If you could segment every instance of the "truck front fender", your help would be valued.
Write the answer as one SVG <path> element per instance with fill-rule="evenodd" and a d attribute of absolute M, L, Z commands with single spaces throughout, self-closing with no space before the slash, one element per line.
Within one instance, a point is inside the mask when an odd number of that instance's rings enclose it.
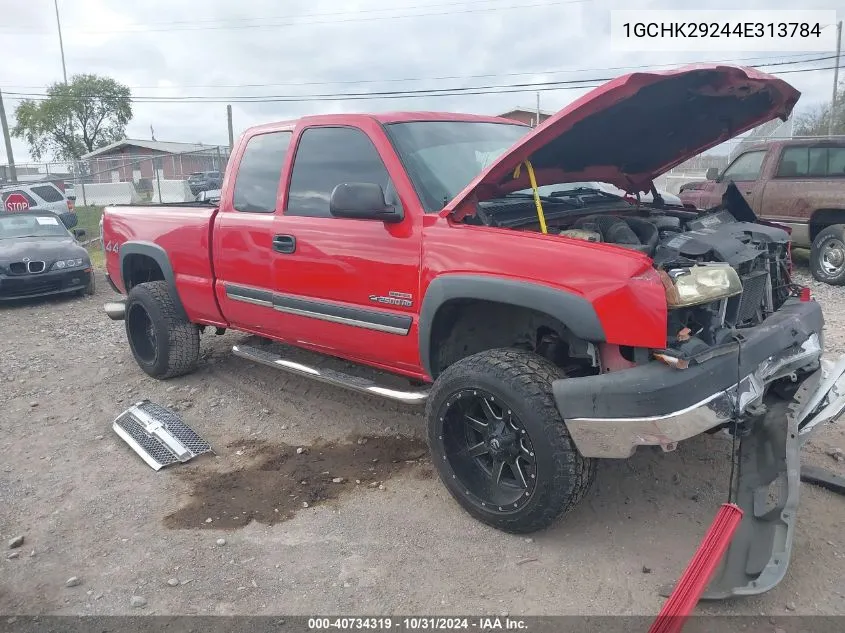
<path fill-rule="evenodd" d="M 435 278 L 427 288 L 419 317 L 419 347 L 422 367 L 430 377 L 434 378 L 431 354 L 431 342 L 432 330 L 438 310 L 448 302 L 454 300 L 477 300 L 494 302 L 532 310 L 549 315 L 564 325 L 578 338 L 592 342 L 604 342 L 606 338 L 602 325 L 592 304 L 582 296 L 563 290 L 528 282 L 505 279 L 489 276 L 465 274 L 449 274 Z"/>

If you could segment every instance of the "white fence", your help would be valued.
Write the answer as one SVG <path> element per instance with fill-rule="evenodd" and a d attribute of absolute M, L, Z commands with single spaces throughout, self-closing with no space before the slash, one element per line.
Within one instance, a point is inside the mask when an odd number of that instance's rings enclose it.
<path fill-rule="evenodd" d="M 104 206 L 110 204 L 136 204 L 142 201 L 132 182 L 116 182 L 114 183 L 82 184 L 76 185 L 75 190 L 78 201 L 85 200 L 87 205 L 100 206 Z"/>
<path fill-rule="evenodd" d="M 154 180 L 151 202 L 156 203 L 174 203 L 187 202 L 195 199 L 186 180 Z"/>

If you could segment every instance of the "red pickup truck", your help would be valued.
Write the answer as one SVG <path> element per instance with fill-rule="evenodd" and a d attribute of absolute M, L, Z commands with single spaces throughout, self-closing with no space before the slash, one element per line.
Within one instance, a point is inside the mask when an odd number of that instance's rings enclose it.
<path fill-rule="evenodd" d="M 799 138 L 771 141 L 748 147 L 731 162 L 721 174 L 715 167 L 708 170 L 707 180 L 686 184 L 681 187 L 680 198 L 684 204 L 695 208 L 706 209 L 720 205 L 727 188 L 731 183 L 735 184 L 754 212 L 762 218 L 790 226 L 792 245 L 810 249 L 810 270 L 817 280 L 836 285 L 845 285 L 845 137 Z"/>
<path fill-rule="evenodd" d="M 406 390 L 292 361 L 266 347 L 234 346 L 237 355 L 286 371 L 400 402 L 425 404 L 429 446 L 442 482 L 471 515 L 502 530 L 526 533 L 546 526 L 585 497 L 600 458 L 628 458 L 640 445 L 674 450 L 679 442 L 705 432 L 734 435 L 740 449 L 739 477 L 725 482 L 746 514 L 711 596 L 753 594 L 774 586 L 786 572 L 797 504 L 800 442 L 820 423 L 837 419 L 845 406 L 845 363 L 829 367 L 821 361 L 823 318 L 819 305 L 791 281 L 787 231 L 758 221 L 746 204 L 728 195 L 724 207 L 705 214 L 665 204 L 654 188 L 653 178 L 689 157 L 772 118 L 788 116 L 800 93 L 779 79 L 746 68 L 698 65 L 671 71 L 627 75 L 595 89 L 534 129 L 500 118 L 429 112 L 316 116 L 248 129 L 237 142 L 224 177 L 219 205 L 106 207 L 102 228 L 109 278 L 126 299 L 105 306 L 110 318 L 124 320 L 130 347 L 139 366 L 151 376 L 171 379 L 197 366 L 201 331 L 229 328 L 349 360 L 410 379 Z M 603 181 L 630 192 L 626 197 L 566 183 Z M 770 484 L 789 482 L 763 506 Z M 652 203 L 640 204 L 641 192 L 652 192 Z"/>

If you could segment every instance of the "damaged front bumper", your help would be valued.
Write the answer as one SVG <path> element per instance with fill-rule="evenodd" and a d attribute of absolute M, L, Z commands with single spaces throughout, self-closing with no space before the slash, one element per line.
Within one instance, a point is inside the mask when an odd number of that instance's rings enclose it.
<path fill-rule="evenodd" d="M 762 593 L 774 587 L 785 575 L 789 560 L 800 482 L 800 447 L 815 427 L 836 420 L 845 409 L 845 355 L 836 362 L 821 361 L 823 317 L 818 303 L 791 300 L 757 327 L 742 330 L 740 339 L 707 361 L 678 370 L 656 361 L 627 370 L 590 377 L 559 380 L 552 384 L 557 405 L 579 452 L 588 457 L 627 458 L 641 445 L 659 446 L 672 451 L 680 441 L 740 419 L 743 430 L 740 437 L 736 501 L 745 514 L 730 547 L 704 598 L 714 599 Z M 765 388 L 776 380 L 789 377 L 802 380 L 792 402 L 770 397 Z"/>

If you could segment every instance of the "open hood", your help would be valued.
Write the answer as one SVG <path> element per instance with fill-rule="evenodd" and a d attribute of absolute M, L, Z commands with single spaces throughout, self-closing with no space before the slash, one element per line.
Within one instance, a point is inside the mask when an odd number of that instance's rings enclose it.
<path fill-rule="evenodd" d="M 668 71 L 634 73 L 617 78 L 591 91 L 545 121 L 484 170 L 444 208 L 442 215 L 471 213 L 474 201 L 494 198 L 508 192 L 530 187 L 526 169 L 521 169 L 519 178 L 513 179 L 514 169 L 526 160 L 531 160 L 539 185 L 578 181 L 604 181 L 629 192 L 648 191 L 656 177 L 693 156 L 774 118 L 787 119 L 801 93 L 782 80 L 750 68 L 721 65 L 692 65 Z"/>

